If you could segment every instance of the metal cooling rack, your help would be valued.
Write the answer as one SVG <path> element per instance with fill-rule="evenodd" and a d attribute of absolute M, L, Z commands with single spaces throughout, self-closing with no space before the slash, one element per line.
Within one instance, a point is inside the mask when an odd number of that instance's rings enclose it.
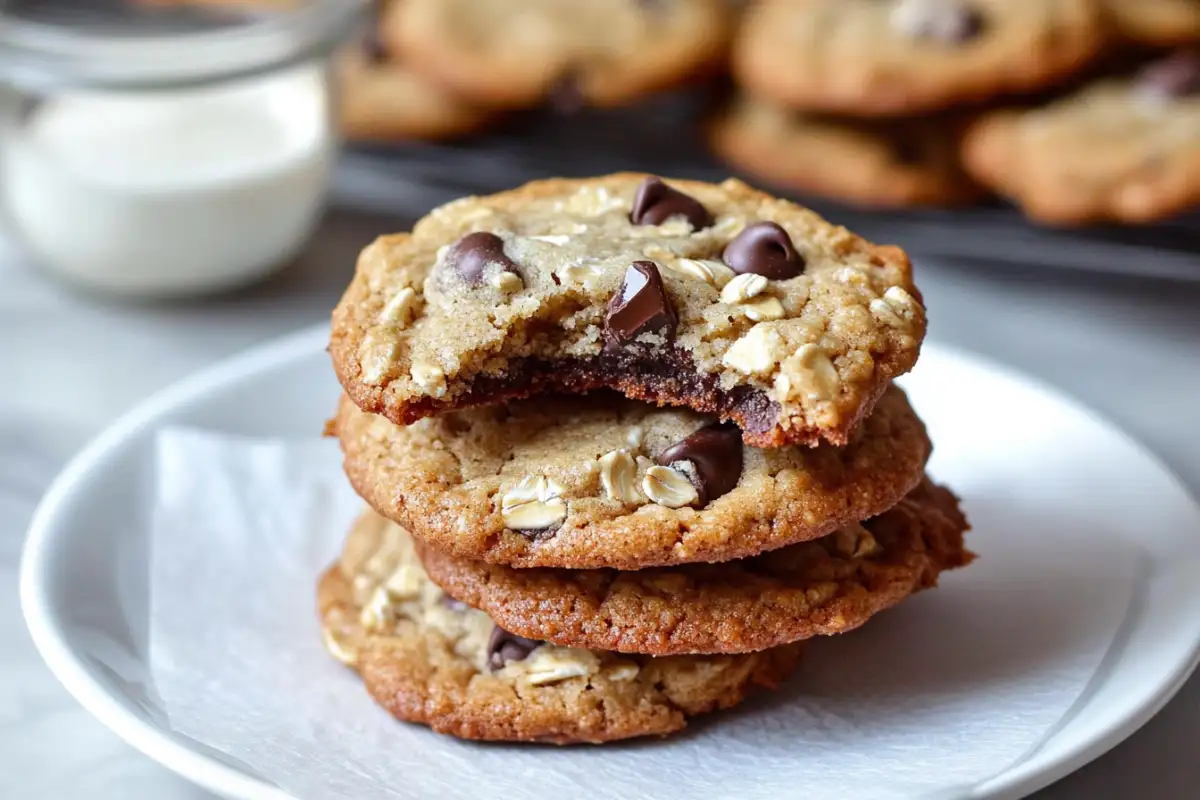
<path fill-rule="evenodd" d="M 586 110 L 570 117 L 539 111 L 513 118 L 495 131 L 455 145 L 410 143 L 379 147 L 352 147 L 344 154 L 335 186 L 339 204 L 413 220 L 432 207 L 463 195 L 499 191 L 532 179 L 556 176 L 588 176 L 623 170 L 649 171 L 669 176 L 718 181 L 731 173 L 706 152 L 700 137 L 691 133 L 708 99 L 701 93 L 670 95 L 638 108 L 613 111 Z M 1200 214 L 1169 223 L 1137 228 L 1105 227 L 1055 231 L 1030 224 L 1013 208 L 997 204 L 958 210 L 865 211 L 801 196 L 799 200 L 829 218 L 872 240 L 900 244 L 915 257 L 932 257 L 963 262 L 985 262 L 1200 282 Z"/>

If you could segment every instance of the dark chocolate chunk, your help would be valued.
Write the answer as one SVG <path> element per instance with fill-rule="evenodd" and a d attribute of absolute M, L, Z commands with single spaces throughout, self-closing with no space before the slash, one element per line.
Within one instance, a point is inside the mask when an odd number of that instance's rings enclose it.
<path fill-rule="evenodd" d="M 494 670 L 502 669 L 508 662 L 525 660 L 542 643 L 509 632 L 496 625 L 493 629 L 488 641 L 487 652 L 489 666 Z"/>
<path fill-rule="evenodd" d="M 648 177 L 642 183 L 636 192 L 630 217 L 631 222 L 638 225 L 660 225 L 673 216 L 684 216 L 695 231 L 713 225 L 713 217 L 702 204 L 692 197 L 671 187 L 656 177 Z"/>
<path fill-rule="evenodd" d="M 887 132 L 890 139 L 890 147 L 891 155 L 896 163 L 908 166 L 920 166 L 934 161 L 930 140 L 922 132 L 909 128 L 902 128 L 898 126 Z"/>
<path fill-rule="evenodd" d="M 1181 50 L 1169 56 L 1149 64 L 1138 73 L 1138 82 L 1139 90 L 1146 94 L 1165 99 L 1176 99 L 1190 96 L 1200 92 L 1200 50 Z"/>
<path fill-rule="evenodd" d="M 573 115 L 581 112 L 587 103 L 580 82 L 580 75 L 575 70 L 568 70 L 548 89 L 547 99 L 551 108 L 556 112 L 563 115 Z"/>
<path fill-rule="evenodd" d="M 775 280 L 784 280 L 795 277 L 803 271 L 805 265 L 803 259 L 795 249 L 786 231 L 774 222 L 759 222 L 746 227 L 725 248 L 722 255 L 724 262 L 737 274 L 753 273 Z"/>
<path fill-rule="evenodd" d="M 504 254 L 504 242 L 498 235 L 486 232 L 475 232 L 467 235 L 458 240 L 451 248 L 446 257 L 446 264 L 465 282 L 472 286 L 477 286 L 482 282 L 485 269 L 489 264 L 496 263 L 504 271 L 519 273 L 516 264 Z"/>
<path fill-rule="evenodd" d="M 666 293 L 657 265 L 650 261 L 636 261 L 628 267 L 621 286 L 610 302 L 606 318 L 606 328 L 610 343 L 617 345 L 627 345 L 643 333 L 657 332 L 669 339 L 673 338 L 677 324 L 677 316 Z"/>
<path fill-rule="evenodd" d="M 736 419 L 744 434 L 761 434 L 773 430 L 779 423 L 780 405 L 763 391 L 747 386 L 735 387 L 724 400 L 727 415 Z"/>
<path fill-rule="evenodd" d="M 381 26 L 382 4 L 380 0 L 376 0 L 371 6 L 370 18 L 367 29 L 360 43 L 361 51 L 364 59 L 370 64 L 379 64 L 386 61 L 388 57 L 388 51 L 381 32 Z"/>
<path fill-rule="evenodd" d="M 898 16 L 900 29 L 907 35 L 920 39 L 930 39 L 945 44 L 955 45 L 967 42 L 979 36 L 984 31 L 985 21 L 983 14 L 969 3 L 958 3 L 947 0 L 903 0 L 910 8 L 904 9 L 905 13 Z"/>
<path fill-rule="evenodd" d="M 371 64 L 377 65 L 386 62 L 388 58 L 388 51 L 377 28 L 373 28 L 366 33 L 361 42 L 361 50 L 364 60 Z"/>
<path fill-rule="evenodd" d="M 731 491 L 739 481 L 743 466 L 743 447 L 740 429 L 732 423 L 715 423 L 700 429 L 662 453 L 657 460 L 659 464 L 668 466 L 683 461 L 690 462 L 694 468 L 694 480 L 699 496 L 699 504 L 703 505 Z"/>

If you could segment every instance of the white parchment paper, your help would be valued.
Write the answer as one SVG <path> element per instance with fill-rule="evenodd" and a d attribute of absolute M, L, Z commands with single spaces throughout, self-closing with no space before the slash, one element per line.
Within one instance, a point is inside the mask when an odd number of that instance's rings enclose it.
<path fill-rule="evenodd" d="M 1130 547 L 1045 519 L 1036 528 L 996 491 L 967 482 L 966 508 L 977 528 L 969 540 L 981 560 L 849 635 L 813 642 L 794 679 L 780 692 L 760 695 L 737 710 L 697 720 L 683 735 L 663 741 L 566 748 L 465 743 L 393 720 L 369 700 L 355 675 L 323 653 L 315 611 L 315 578 L 335 557 L 349 523 L 361 506 L 341 475 L 339 454 L 330 442 L 248 440 L 189 430 L 166 430 L 159 437 L 151 569 L 151 671 L 172 728 L 233 757 L 297 798 L 496 797 L 597 798 L 735 796 L 744 799 L 789 797 L 836 800 L 959 796 L 1027 756 L 1061 724 L 1096 673 L 1130 606 L 1139 562 Z"/>

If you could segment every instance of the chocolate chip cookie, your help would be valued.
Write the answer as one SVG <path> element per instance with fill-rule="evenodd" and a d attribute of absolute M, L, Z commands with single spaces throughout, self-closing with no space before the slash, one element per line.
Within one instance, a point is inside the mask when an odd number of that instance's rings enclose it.
<path fill-rule="evenodd" d="M 1118 32 L 1122 37 L 1134 42 L 1155 46 L 1168 46 L 1200 42 L 1200 3 L 1195 0 L 1104 0 L 1104 7 Z"/>
<path fill-rule="evenodd" d="M 1105 220 L 1140 223 L 1166 218 L 1200 203 L 1200 52 L 1183 50 L 1144 67 L 1136 76 L 1103 80 L 1043 107 L 1025 110 L 1002 110 L 984 116 L 970 130 L 964 142 L 964 162 L 977 179 L 1018 203 L 1029 217 L 1052 224 L 1079 224 Z"/>
<path fill-rule="evenodd" d="M 962 545 L 967 524 L 952 493 L 926 480 L 895 507 L 863 524 L 854 523 L 820 539 L 779 549 L 753 558 L 719 564 L 700 564 L 627 572 L 591 570 L 515 569 L 452 556 L 417 541 L 417 550 L 432 580 L 454 597 L 482 609 L 507 630 L 560 645 L 659 655 L 750 652 L 816 636 L 847 632 L 919 590 L 934 586 L 941 571 L 966 565 L 972 556 Z"/>
<path fill-rule="evenodd" d="M 407 0 L 390 9 L 384 20 L 386 38 L 404 58 L 428 78 L 481 105 L 506 108 L 532 107 L 548 99 L 561 105 L 613 106 L 626 103 L 650 92 L 684 83 L 718 66 L 725 58 L 730 25 L 725 0 L 488 0 Z"/>
<path fill-rule="evenodd" d="M 979 186 L 967 176 L 958 159 L 963 121 L 953 118 L 854 120 L 798 112 L 770 101 L 743 95 L 714 116 L 706 129 L 712 150 L 733 166 L 774 185 L 868 207 L 906 207 L 916 205 L 953 205 L 972 201 L 982 195 Z"/>
<path fill-rule="evenodd" d="M 1078 70 L 1100 52 L 1107 34 L 1098 0 L 763 0 L 750 6 L 734 49 L 733 66 L 740 83 L 756 94 L 800 109 L 865 116 L 922 112 L 991 98 L 1000 94 L 1040 89 Z"/>
<path fill-rule="evenodd" d="M 403 65 L 356 48 L 343 53 L 338 60 L 339 105 L 342 131 L 349 140 L 383 142 L 407 139 L 442 140 L 473 133 L 483 128 L 494 115 L 462 100 L 421 78 Z"/>
<path fill-rule="evenodd" d="M 552 390 L 583 392 L 607 386 L 635 398 L 690 408 L 736 422 L 748 443 L 765 447 L 825 441 L 843 445 L 892 379 L 914 365 L 925 330 L 925 312 L 906 256 L 899 248 L 873 245 L 792 202 L 773 198 L 732 179 L 718 185 L 620 173 L 596 179 L 540 181 L 494 196 L 465 198 L 434 210 L 409 233 L 380 238 L 361 254 L 355 278 L 334 313 L 330 351 L 342 385 L 360 407 L 404 424 L 453 409 L 493 403 Z"/>
<path fill-rule="evenodd" d="M 550 396 L 448 414 L 403 427 L 362 411 L 344 397 L 330 429 L 340 438 L 350 481 L 367 502 L 429 544 L 452 555 L 521 567 L 546 566 L 576 569 L 607 567 L 631 569 L 704 561 L 726 561 L 821 537 L 840 527 L 877 515 L 896 504 L 921 481 L 930 446 L 924 428 L 900 390 L 892 387 L 845 447 L 758 449 L 744 446 L 734 427 L 688 411 L 658 408 L 605 393 L 578 398 Z"/>
<path fill-rule="evenodd" d="M 775 687 L 792 669 L 800 655 L 797 644 L 745 655 L 664 657 L 624 656 L 600 651 L 559 647 L 517 636 L 498 628 L 487 615 L 448 598 L 427 578 L 405 532 L 372 514 L 359 521 L 351 533 L 341 560 L 322 577 L 317 591 L 326 647 L 332 655 L 358 672 L 372 697 L 398 719 L 429 725 L 434 730 L 463 738 L 554 743 L 601 742 L 646 735 L 664 735 L 684 728 L 688 717 L 737 704 L 755 686 Z"/>

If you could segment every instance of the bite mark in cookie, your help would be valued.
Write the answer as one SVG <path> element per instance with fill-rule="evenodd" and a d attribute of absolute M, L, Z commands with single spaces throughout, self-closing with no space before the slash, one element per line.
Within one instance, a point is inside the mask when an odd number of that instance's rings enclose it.
<path fill-rule="evenodd" d="M 358 274 L 335 313 L 331 350 L 342 385 L 360 406 L 403 425 L 453 409 L 505 401 L 551 390 L 581 393 L 604 387 L 657 403 L 689 407 L 737 423 L 748 443 L 764 446 L 825 441 L 843 444 L 893 377 L 912 367 L 924 334 L 924 315 L 906 256 L 895 248 L 874 246 L 788 202 L 776 200 L 732 180 L 719 185 L 680 181 L 664 192 L 646 175 L 618 175 L 595 180 L 539 182 L 495 197 L 462 199 L 432 213 L 409 235 L 382 238 L 362 254 Z M 796 353 L 808 345 L 821 348 L 834 368 L 835 384 L 821 397 L 779 392 L 781 374 L 791 386 Z M 869 309 L 891 289 L 900 289 L 912 302 L 907 314 L 877 318 Z M 417 314 L 403 326 L 380 312 L 399 295 L 412 291 Z M 487 241 L 487 251 L 472 259 L 464 281 L 438 279 L 457 270 L 464 242 Z M 633 219 L 662 213 L 661 224 L 634 224 Z"/>

